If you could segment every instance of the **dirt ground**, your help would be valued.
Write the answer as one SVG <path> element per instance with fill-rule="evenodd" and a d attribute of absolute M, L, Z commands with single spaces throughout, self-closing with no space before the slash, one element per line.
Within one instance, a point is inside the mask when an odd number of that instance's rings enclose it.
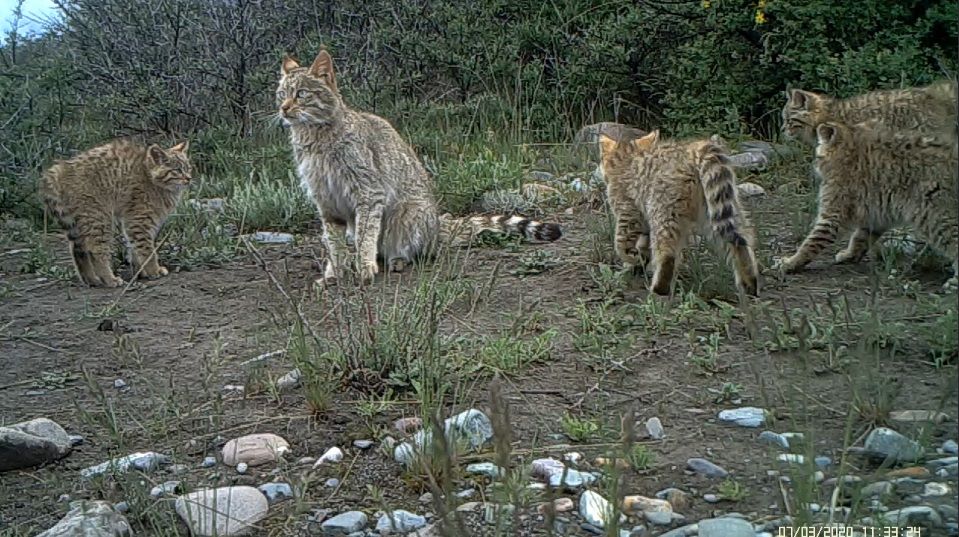
<path fill-rule="evenodd" d="M 260 526 L 262 535 L 293 535 L 311 531 L 306 519 L 315 508 L 330 510 L 402 508 L 421 514 L 432 509 L 417 500 L 424 491 L 382 450 L 359 451 L 351 446 L 353 439 L 374 438 L 355 405 L 363 395 L 341 388 L 329 410 L 313 416 L 300 389 L 281 394 L 248 388 L 246 395 L 224 391 L 224 385 L 256 385 L 241 362 L 286 346 L 292 314 L 288 303 L 253 257 L 245 254 L 222 268 L 181 272 L 122 291 L 95 289 L 18 272 L 21 245 L 13 245 L 0 259 L 5 292 L 0 302 L 0 424 L 47 416 L 85 439 L 67 458 L 44 467 L 0 474 L 0 534 L 31 535 L 54 524 L 67 509 L 64 496 L 131 502 L 130 518 L 137 534 L 158 535 L 157 520 L 170 521 L 164 532 L 188 534 L 173 515 L 156 516 L 171 502 L 151 499 L 141 490 L 174 477 L 163 473 L 103 487 L 88 487 L 79 480 L 79 470 L 117 455 L 150 450 L 167 454 L 186 467 L 176 478 L 194 487 L 234 483 L 259 484 L 280 476 L 306 490 L 301 499 L 276 505 Z M 774 459 L 778 451 L 757 441 L 760 430 L 803 431 L 813 438 L 813 452 L 840 461 L 843 446 L 860 439 L 867 425 L 861 417 L 847 418 L 857 397 L 853 370 L 831 366 L 828 350 L 776 351 L 750 341 L 747 314 L 734 315 L 711 368 L 698 367 L 692 360 L 690 339 L 708 334 L 709 317 L 719 309 L 696 313 L 683 325 L 652 333 L 634 326 L 622 330 L 626 342 L 608 362 L 586 359 L 573 342 L 581 321 L 572 313 L 580 299 L 594 305 L 604 298 L 590 272 L 588 214 L 558 214 L 567 235 L 553 244 L 523 244 L 517 249 L 480 248 L 473 250 L 463 277 L 485 283 L 497 264 L 500 272 L 487 299 L 442 324 L 450 334 L 490 334 L 509 326 L 518 314 L 530 308 L 540 314 L 535 330 L 558 330 L 549 359 L 505 376 L 503 387 L 510 410 L 515 452 L 559 456 L 568 451 L 583 451 L 589 460 L 603 451 L 602 438 L 579 446 L 563 435 L 564 414 L 591 416 L 617 428 L 622 415 L 632 411 L 639 424 L 656 415 L 667 431 L 663 440 L 647 439 L 641 424 L 637 434 L 656 457 L 650 470 L 625 472 L 624 493 L 649 496 L 669 486 L 692 493 L 692 503 L 681 511 L 688 522 L 735 510 L 755 521 L 787 514 L 778 478 L 766 470 L 786 470 Z M 874 288 L 871 265 L 833 266 L 824 259 L 783 282 L 766 274 L 761 298 L 753 303 L 765 316 L 799 309 L 811 316 L 842 295 L 852 310 L 867 309 Z M 894 356 L 882 353 L 880 367 L 862 366 L 898 388 L 893 409 L 945 409 L 951 418 L 926 434 L 930 447 L 956 437 L 957 382 L 955 365 L 937 366 L 907 345 Z M 203 457 L 216 454 L 216 442 L 253 432 L 273 432 L 286 438 L 292 446 L 291 462 L 338 445 L 347 452 L 343 464 L 321 468 L 309 481 L 303 481 L 308 468 L 290 464 L 255 467 L 244 477 L 227 467 L 199 468 Z M 292 296 L 301 298 L 316 277 L 317 237 L 306 235 L 294 245 L 259 246 L 269 268 Z M 795 245 L 779 202 L 772 196 L 750 203 L 754 219 L 766 229 L 763 247 L 779 255 Z M 737 501 L 706 503 L 702 494 L 717 492 L 721 482 L 685 472 L 687 458 L 704 457 L 726 468 L 749 493 Z M 778 419 L 757 430 L 718 423 L 717 412 L 737 406 L 758 406 L 772 411 Z M 489 410 L 488 377 L 464 378 L 451 413 L 471 407 Z M 908 318 L 915 309 L 914 297 L 884 291 L 877 299 L 877 310 L 895 318 Z M 534 249 L 548 250 L 562 263 L 537 275 L 511 275 Z M 385 431 L 396 418 L 415 415 L 417 407 L 408 394 L 372 420 Z M 384 296 L 409 286 L 412 276 L 379 276 L 372 289 Z M 323 334 L 324 300 L 306 301 L 305 314 Z M 945 273 L 919 275 L 920 294 L 938 290 Z M 274 379 L 293 366 L 280 354 L 266 364 Z M 626 292 L 621 303 L 642 303 L 648 297 L 640 282 Z M 457 490 L 475 486 L 480 492 L 472 500 L 483 501 L 480 479 L 462 477 Z M 735 396 L 724 399 L 717 395 L 726 381 L 738 385 Z M 874 469 L 851 459 L 853 472 L 868 476 Z M 62 237 L 53 235 L 63 266 L 68 266 Z M 335 490 L 322 485 L 331 476 L 343 482 Z M 829 504 L 826 488 L 815 493 L 818 503 Z M 381 498 L 372 498 L 370 485 L 380 490 Z M 115 389 L 114 380 L 122 379 L 127 388 Z M 576 522 L 570 532 L 586 535 Z"/>

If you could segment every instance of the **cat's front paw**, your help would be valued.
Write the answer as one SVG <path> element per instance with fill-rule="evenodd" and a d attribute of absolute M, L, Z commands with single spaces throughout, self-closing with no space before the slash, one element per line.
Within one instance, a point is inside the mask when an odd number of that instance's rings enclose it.
<path fill-rule="evenodd" d="M 787 258 L 775 258 L 772 270 L 784 273 L 792 273 L 798 271 L 801 267 L 795 255 Z"/>
<path fill-rule="evenodd" d="M 155 268 L 151 268 L 149 269 L 145 268 L 141 271 L 140 275 L 140 279 L 155 279 L 166 276 L 170 273 L 167 268 L 162 266 L 158 266 Z"/>
<path fill-rule="evenodd" d="M 859 253 L 851 252 L 847 250 L 843 250 L 836 254 L 834 260 L 836 264 L 845 264 L 858 263 L 862 259 L 864 255 Z"/>
<path fill-rule="evenodd" d="M 372 281 L 379 270 L 378 266 L 375 260 L 371 261 L 367 260 L 358 261 L 357 274 L 361 281 L 366 282 Z"/>

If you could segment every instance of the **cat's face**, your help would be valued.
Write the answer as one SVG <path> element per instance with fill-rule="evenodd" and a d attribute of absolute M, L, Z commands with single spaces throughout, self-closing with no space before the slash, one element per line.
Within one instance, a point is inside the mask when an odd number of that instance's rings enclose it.
<path fill-rule="evenodd" d="M 183 142 L 165 150 L 156 145 L 151 145 L 147 151 L 149 161 L 152 165 L 150 172 L 151 178 L 155 184 L 165 188 L 176 189 L 183 188 L 192 181 L 192 168 L 187 153 L 189 142 Z"/>
<path fill-rule="evenodd" d="M 801 90 L 791 90 L 787 97 L 787 102 L 782 111 L 782 131 L 787 138 L 799 140 L 810 145 L 815 145 L 817 140 L 816 135 L 816 125 L 825 121 L 826 105 L 828 101 L 828 97 L 814 93 Z"/>
<path fill-rule="evenodd" d="M 281 67 L 281 76 L 276 93 L 279 117 L 285 126 L 298 125 L 325 125 L 334 121 L 339 112 L 341 101 L 336 85 L 332 57 L 323 49 L 309 68 L 301 67 L 296 61 L 289 57 L 284 60 Z"/>

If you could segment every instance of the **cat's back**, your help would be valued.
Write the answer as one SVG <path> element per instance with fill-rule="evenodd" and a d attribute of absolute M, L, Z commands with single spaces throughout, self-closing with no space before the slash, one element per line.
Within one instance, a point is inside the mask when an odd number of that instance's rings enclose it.
<path fill-rule="evenodd" d="M 916 129 L 925 132 L 941 132 L 945 126 L 955 122 L 956 112 L 956 86 L 954 81 L 943 80 L 925 86 L 896 89 L 878 90 L 840 100 L 836 108 L 836 119 L 850 125 L 871 120 L 881 121 L 887 127 L 897 129 Z"/>
<path fill-rule="evenodd" d="M 145 148 L 131 141 L 121 139 L 102 144 L 69 158 L 57 161 L 46 170 L 40 178 L 40 193 L 47 198 L 52 198 L 64 203 L 95 203 L 118 199 L 130 186 L 136 182 L 139 175 L 143 175 L 142 170 Z"/>

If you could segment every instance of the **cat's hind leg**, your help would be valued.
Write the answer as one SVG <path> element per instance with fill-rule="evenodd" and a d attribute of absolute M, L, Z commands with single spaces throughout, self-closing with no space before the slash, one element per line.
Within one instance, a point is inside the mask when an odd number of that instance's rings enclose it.
<path fill-rule="evenodd" d="M 436 243 L 440 224 L 436 209 L 427 204 L 406 202 L 398 204 L 384 219 L 384 223 L 381 235 L 380 250 L 387 269 L 391 272 L 402 272 L 414 261 L 421 256 L 430 252 L 431 247 Z"/>

